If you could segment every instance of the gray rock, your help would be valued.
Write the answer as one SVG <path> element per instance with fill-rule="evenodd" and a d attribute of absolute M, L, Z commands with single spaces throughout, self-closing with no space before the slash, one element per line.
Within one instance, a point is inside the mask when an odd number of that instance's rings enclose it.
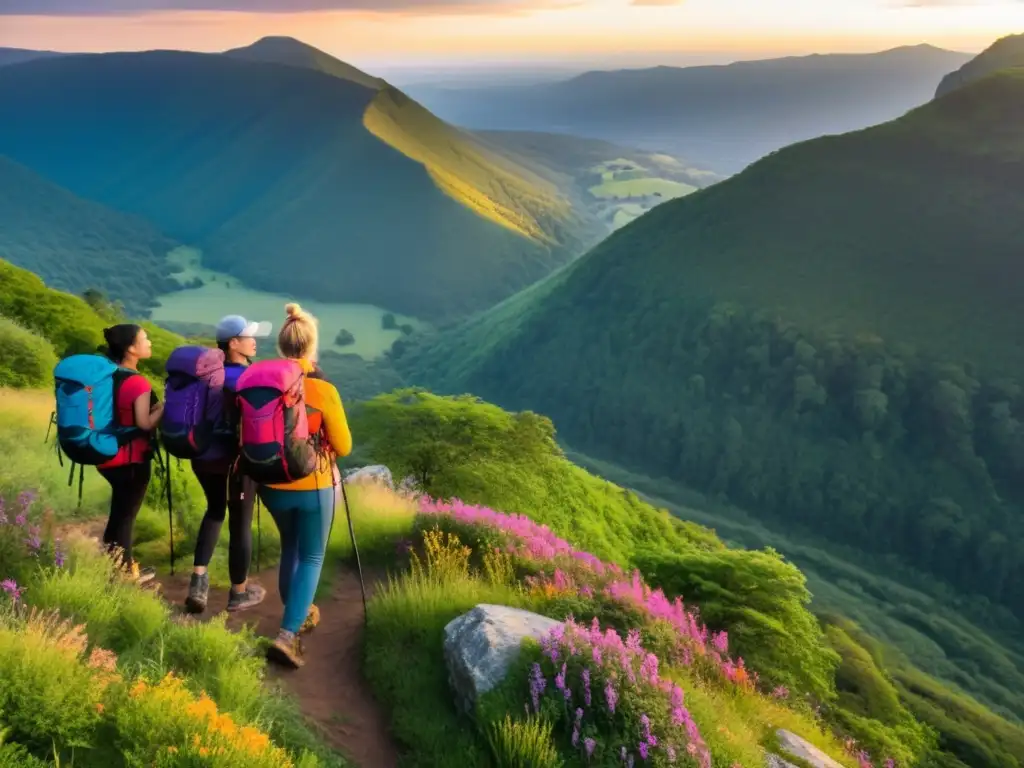
<path fill-rule="evenodd" d="M 345 473 L 345 481 L 351 484 L 356 483 L 372 482 L 382 484 L 388 487 L 393 487 L 393 480 L 391 471 L 387 466 L 381 465 L 370 465 L 350 470 Z"/>
<path fill-rule="evenodd" d="M 767 768 L 799 768 L 793 764 L 786 761 L 777 755 L 768 753 L 766 756 L 766 762 L 765 764 Z"/>
<path fill-rule="evenodd" d="M 505 678 L 511 665 L 518 657 L 523 639 L 530 636 L 538 640 L 561 622 L 530 612 L 505 606 L 482 604 L 449 622 L 445 629 L 444 652 L 450 683 L 455 693 L 457 705 L 467 712 L 472 712 L 480 696 L 491 690 Z"/>
<path fill-rule="evenodd" d="M 841 764 L 831 758 L 819 749 L 802 738 L 791 732 L 780 728 L 776 733 L 783 751 L 803 761 L 814 768 L 844 768 Z"/>

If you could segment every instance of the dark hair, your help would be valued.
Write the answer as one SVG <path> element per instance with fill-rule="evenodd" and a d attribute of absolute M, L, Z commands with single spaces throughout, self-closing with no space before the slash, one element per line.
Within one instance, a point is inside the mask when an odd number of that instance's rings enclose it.
<path fill-rule="evenodd" d="M 128 348 L 132 346 L 142 329 L 138 324 L 119 324 L 105 329 L 103 332 L 107 347 L 102 352 L 114 362 L 120 364 L 125 358 Z"/>
<path fill-rule="evenodd" d="M 216 346 L 226 355 L 230 352 L 230 339 L 223 341 L 217 341 Z"/>

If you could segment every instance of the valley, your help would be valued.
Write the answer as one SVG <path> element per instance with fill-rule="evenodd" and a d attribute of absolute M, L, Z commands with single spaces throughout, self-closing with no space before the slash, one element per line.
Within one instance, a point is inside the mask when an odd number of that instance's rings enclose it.
<path fill-rule="evenodd" d="M 184 288 L 157 297 L 158 304 L 151 312 L 150 319 L 157 324 L 180 332 L 209 335 L 220 318 L 227 314 L 240 314 L 251 320 L 272 322 L 275 334 L 280 329 L 286 303 L 297 300 L 318 318 L 323 338 L 321 350 L 341 354 L 352 354 L 368 360 L 378 358 L 386 352 L 397 339 L 407 335 L 400 327 L 407 324 L 409 332 L 420 331 L 430 328 L 417 319 L 391 313 L 385 309 L 365 304 L 347 304 L 298 299 L 294 296 L 252 289 L 236 276 L 202 267 L 202 254 L 196 249 L 180 247 L 168 254 L 168 260 L 178 269 L 173 276 Z M 347 330 L 355 337 L 353 342 L 341 345 L 335 341 L 342 330 Z M 391 328 L 384 328 L 383 318 L 390 313 L 395 324 Z M 260 343 L 271 349 L 276 345 L 272 338 Z M 198 280 L 203 284 L 198 287 L 186 287 Z"/>

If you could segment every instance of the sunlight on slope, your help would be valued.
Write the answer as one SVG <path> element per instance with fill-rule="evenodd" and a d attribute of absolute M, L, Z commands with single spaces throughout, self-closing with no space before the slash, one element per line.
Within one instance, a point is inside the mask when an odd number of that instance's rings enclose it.
<path fill-rule="evenodd" d="M 451 127 L 397 90 L 386 88 L 376 96 L 364 115 L 364 126 L 376 137 L 408 157 L 422 164 L 441 190 L 476 213 L 529 239 L 549 243 L 558 242 L 549 232 L 551 221 L 571 217 L 571 205 L 553 184 L 523 167 L 484 149 L 469 136 Z"/>

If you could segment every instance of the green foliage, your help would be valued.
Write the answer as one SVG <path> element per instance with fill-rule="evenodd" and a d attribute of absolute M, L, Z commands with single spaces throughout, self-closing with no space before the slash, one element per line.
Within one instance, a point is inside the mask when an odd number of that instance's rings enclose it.
<path fill-rule="evenodd" d="M 670 597 L 681 596 L 687 604 L 699 607 L 701 618 L 713 630 L 728 630 L 730 653 L 740 656 L 770 684 L 784 686 L 793 694 L 808 694 L 820 702 L 830 702 L 835 696 L 833 681 L 840 657 L 828 647 L 820 626 L 809 608 L 811 598 L 804 575 L 773 550 L 761 551 L 723 549 L 711 552 L 699 551 L 685 553 L 641 552 L 634 559 L 637 566 L 652 582 L 661 586 Z"/>
<path fill-rule="evenodd" d="M 44 339 L 5 317 L 0 316 L 0 386 L 19 388 L 41 386 L 52 382 L 52 372 L 57 360 L 52 345 Z"/>
<path fill-rule="evenodd" d="M 250 287 L 320 300 L 370 303 L 424 319 L 462 316 L 486 308 L 569 261 L 583 248 L 575 215 L 559 189 L 521 165 L 441 121 L 392 88 L 371 87 L 297 66 L 256 64 L 233 57 L 158 51 L 31 61 L 17 77 L 0 68 L 0 151 L 76 194 L 144 219 L 176 240 L 202 248 L 209 266 L 232 274 Z M 122 300 L 127 292 L 115 289 L 131 272 L 115 266 L 113 258 L 85 259 L 62 259 L 91 274 L 106 273 L 109 278 L 72 286 L 77 292 L 94 284 Z M 140 282 L 147 286 L 156 282 L 145 274 Z"/>
<path fill-rule="evenodd" d="M 838 624 L 829 624 L 826 629 L 829 644 L 842 658 L 836 677 L 836 685 L 839 695 L 833 714 L 844 729 L 853 735 L 862 746 L 873 754 L 888 754 L 901 765 L 915 765 L 934 754 L 937 748 L 936 737 L 931 730 L 917 721 L 912 714 L 902 703 L 899 692 L 885 671 L 878 647 L 850 622 L 841 620 Z M 876 649 L 877 657 L 862 643 L 867 643 Z"/>
<path fill-rule="evenodd" d="M 563 764 L 552 738 L 553 732 L 553 724 L 537 716 L 530 716 L 525 719 L 514 719 L 506 713 L 504 720 L 489 725 L 487 730 L 488 742 L 493 754 L 497 768 L 560 768 Z"/>
<path fill-rule="evenodd" d="M 531 412 L 511 413 L 469 396 L 442 397 L 418 390 L 398 390 L 354 407 L 349 418 L 367 459 L 388 465 L 396 477 L 412 476 L 424 491 L 438 498 L 458 497 L 464 501 L 521 513 L 547 525 L 570 542 L 586 541 L 585 549 L 602 558 L 621 563 L 627 563 L 640 546 L 660 547 L 672 552 L 694 548 L 722 548 L 721 542 L 707 529 L 682 522 L 639 500 L 633 493 L 596 478 L 566 460 L 555 442 L 551 421 Z"/>
<path fill-rule="evenodd" d="M 40 278 L 30 272 L 0 259 L 0 314 L 50 343 L 59 358 L 78 353 L 94 353 L 104 344 L 103 329 L 119 319 L 102 316 L 82 298 L 47 287 Z M 148 322 L 143 322 L 153 345 L 153 357 L 140 363 L 140 371 L 162 378 L 166 360 L 172 350 L 183 342 L 182 338 Z"/>
<path fill-rule="evenodd" d="M 1015 330 L 1020 325 L 1018 233 L 1024 202 L 1009 182 L 1021 174 L 1020 136 L 1005 128 L 1024 119 L 1024 77 L 1010 74 L 979 81 L 889 124 L 844 136 L 820 139 L 779 151 L 731 179 L 654 210 L 539 287 L 530 298 L 504 306 L 394 359 L 410 381 L 444 392 L 472 392 L 509 408 L 538 410 L 553 419 L 569 445 L 655 476 L 672 477 L 712 496 L 728 499 L 761 517 L 879 555 L 891 555 L 970 594 L 980 594 L 1021 614 L 1024 593 L 1014 587 L 1024 578 L 1024 387 L 1024 356 Z M 763 195 L 785 185 L 786 195 Z M 972 280 L 962 279 L 968 261 Z"/>
<path fill-rule="evenodd" d="M 382 328 L 385 330 L 391 330 L 397 327 L 396 319 L 393 313 L 385 313 L 382 317 Z"/>

